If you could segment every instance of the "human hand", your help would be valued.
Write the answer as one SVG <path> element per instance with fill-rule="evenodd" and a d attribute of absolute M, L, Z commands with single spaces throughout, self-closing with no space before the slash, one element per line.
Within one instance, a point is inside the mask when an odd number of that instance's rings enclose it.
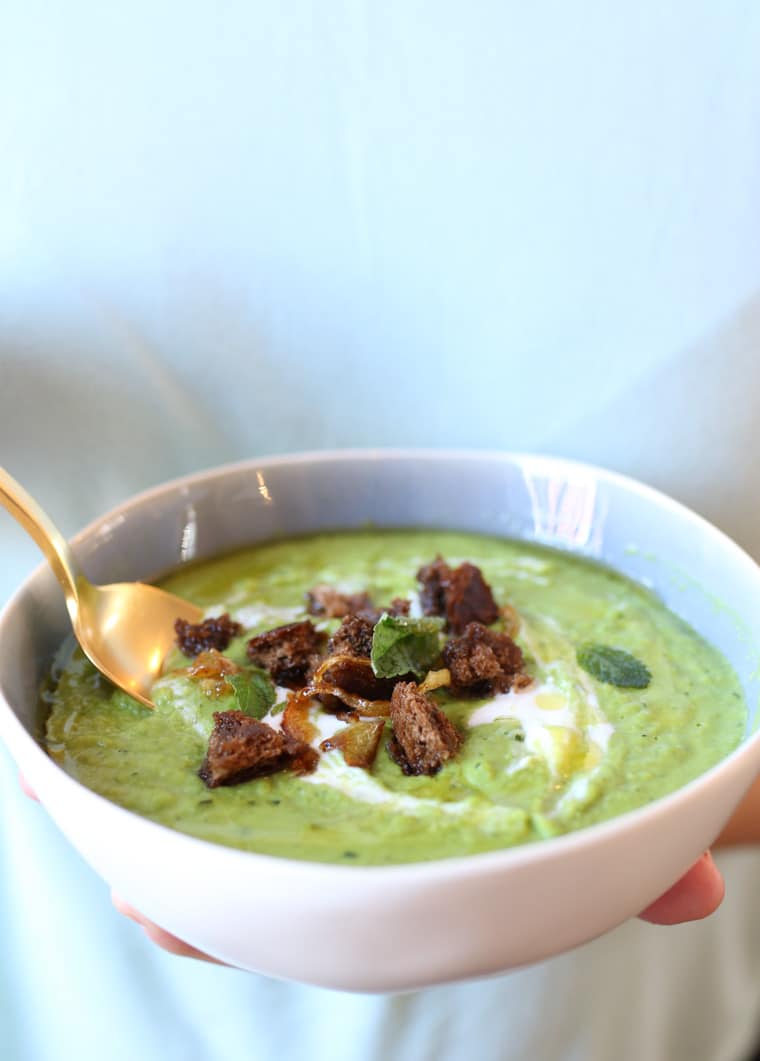
<path fill-rule="evenodd" d="M 639 915 L 642 919 L 655 924 L 667 925 L 702 919 L 714 912 L 723 900 L 725 888 L 723 879 L 709 851 L 692 866 L 682 878 Z"/>
<path fill-rule="evenodd" d="M 142 928 L 145 934 L 152 942 L 165 951 L 173 955 L 192 958 L 214 964 L 223 965 L 226 964 L 200 951 L 169 933 L 148 919 L 112 890 L 111 895 L 112 903 L 117 911 L 137 924 Z"/>

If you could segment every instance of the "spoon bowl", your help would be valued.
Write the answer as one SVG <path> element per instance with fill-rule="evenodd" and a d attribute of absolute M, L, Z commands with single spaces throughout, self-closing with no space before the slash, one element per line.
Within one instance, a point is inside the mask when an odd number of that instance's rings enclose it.
<path fill-rule="evenodd" d="M 72 552 L 66 540 L 39 505 L 8 472 L 0 467 L 0 502 L 30 535 L 45 554 L 63 590 L 75 637 L 87 657 L 111 682 L 147 707 L 152 709 L 151 687 L 161 672 L 164 659 L 174 643 L 174 622 L 179 618 L 193 623 L 201 621 L 203 611 L 194 604 L 145 583 L 133 582 L 95 585 L 79 572 Z"/>

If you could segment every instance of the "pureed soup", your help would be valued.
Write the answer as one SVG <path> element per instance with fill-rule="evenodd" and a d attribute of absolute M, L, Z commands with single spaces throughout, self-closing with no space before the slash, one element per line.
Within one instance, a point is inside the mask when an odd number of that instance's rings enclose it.
<path fill-rule="evenodd" d="M 410 862 L 498 849 L 568 832 L 639 806 L 684 785 L 728 754 L 743 738 L 747 712 L 739 681 L 726 660 L 647 590 L 605 567 L 556 551 L 507 540 L 448 531 L 369 531 L 323 534 L 259 546 L 178 570 L 160 583 L 165 589 L 199 603 L 216 621 L 178 630 L 178 643 L 153 691 L 156 711 L 147 710 L 113 687 L 77 650 L 61 653 L 48 690 L 47 746 L 52 757 L 80 782 L 130 810 L 203 839 L 252 851 L 303 859 L 363 865 Z"/>

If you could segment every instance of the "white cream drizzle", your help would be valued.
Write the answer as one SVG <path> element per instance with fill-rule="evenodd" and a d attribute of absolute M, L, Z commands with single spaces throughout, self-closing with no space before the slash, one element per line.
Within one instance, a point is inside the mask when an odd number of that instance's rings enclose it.
<path fill-rule="evenodd" d="M 421 618 L 423 614 L 419 593 L 414 591 L 408 594 L 408 598 L 410 601 L 410 607 L 409 616 L 412 618 Z"/>
<path fill-rule="evenodd" d="M 373 804 L 392 803 L 399 809 L 416 809 L 449 806 L 430 799 L 424 800 L 404 794 L 396 793 L 386 788 L 373 778 L 368 771 L 360 767 L 349 767 L 339 751 L 332 751 L 323 755 L 315 772 L 302 778 L 305 783 L 324 784 L 337 789 L 354 799 Z"/>
<path fill-rule="evenodd" d="M 499 719 L 515 720 L 524 732 L 523 754 L 517 757 L 505 755 L 505 774 L 510 774 L 526 767 L 536 758 L 543 760 L 554 777 L 564 774 L 566 765 L 576 757 L 579 740 L 586 749 L 587 768 L 570 783 L 564 798 L 582 800 L 591 778 L 606 751 L 614 727 L 602 718 L 593 688 L 584 700 L 587 712 L 594 720 L 584 724 L 578 718 L 565 693 L 552 683 L 538 683 L 523 691 L 500 694 L 472 712 L 468 723 L 470 728 L 489 724 Z M 385 788 L 367 770 L 347 765 L 338 751 L 322 755 L 316 772 L 302 779 L 307 783 L 326 784 L 361 802 L 389 804 L 399 811 L 411 813 L 436 807 L 446 814 L 473 814 L 474 800 L 447 802 L 404 795 Z M 319 733 L 312 743 L 317 748 L 322 741 L 340 731 L 344 724 L 314 704 L 308 717 Z M 504 813 L 515 814 L 515 809 L 494 806 L 489 821 L 504 820 Z M 483 815 L 482 802 L 477 802 L 478 814 Z"/>
<path fill-rule="evenodd" d="M 314 726 L 317 731 L 317 735 L 312 742 L 313 746 L 318 749 L 320 743 L 325 740 L 331 738 L 337 733 L 346 727 L 346 722 L 339 719 L 336 715 L 324 711 L 315 705 L 310 711 L 309 716 L 309 720 Z"/>
<path fill-rule="evenodd" d="M 590 742 L 598 747 L 604 753 L 607 749 L 615 727 L 610 722 L 597 722 L 588 724 L 585 729 L 586 734 Z"/>
<path fill-rule="evenodd" d="M 585 748 L 586 769 L 591 773 L 597 767 L 606 752 L 614 727 L 603 718 L 594 689 L 581 682 L 581 698 L 588 720 L 579 718 L 566 692 L 550 682 L 535 684 L 519 692 L 511 691 L 498 695 L 472 713 L 469 720 L 469 727 L 488 724 L 500 719 L 517 720 L 524 734 L 524 754 L 515 759 L 505 768 L 509 774 L 526 767 L 533 756 L 544 761 L 553 776 L 566 775 L 572 763 L 577 760 L 578 751 Z"/>
<path fill-rule="evenodd" d="M 327 785 L 358 801 L 376 805 L 383 804 L 398 812 L 413 815 L 433 810 L 452 816 L 467 816 L 480 824 L 494 828 L 503 827 L 519 818 L 525 818 L 524 813 L 514 808 L 498 805 L 490 805 L 470 799 L 449 802 L 411 796 L 388 789 L 375 780 L 369 772 L 360 767 L 348 767 L 340 751 L 331 751 L 321 756 L 318 768 L 314 773 L 300 778 L 305 783 Z"/>
<path fill-rule="evenodd" d="M 154 699 L 156 691 L 166 690 L 170 693 L 172 701 L 172 709 L 178 712 L 180 716 L 186 723 L 203 737 L 207 738 L 207 726 L 202 719 L 198 718 L 195 684 L 189 680 L 186 675 L 167 675 L 159 679 L 153 687 Z"/>
<path fill-rule="evenodd" d="M 518 720 L 528 736 L 528 732 L 537 725 L 542 726 L 547 724 L 577 729 L 575 713 L 570 709 L 566 698 L 557 687 L 549 684 L 535 684 L 518 692 L 511 690 L 505 693 L 498 694 L 471 714 L 468 724 L 472 727 L 491 723 L 498 719 L 514 719 Z"/>
<path fill-rule="evenodd" d="M 260 720 L 278 732 L 282 727 L 282 723 L 284 707 L 287 702 L 287 698 L 290 692 L 288 688 L 276 685 L 275 687 L 276 699 L 269 712 Z"/>
<path fill-rule="evenodd" d="M 250 605 L 240 607 L 231 613 L 231 617 L 247 629 L 270 623 L 272 627 L 292 622 L 304 613 L 303 606 L 292 607 L 272 608 L 259 605 Z"/>
<path fill-rule="evenodd" d="M 332 737 L 338 732 L 345 727 L 346 723 L 333 714 L 323 711 L 316 702 L 312 702 L 308 715 L 308 721 L 315 727 L 316 735 L 310 743 L 317 751 L 321 742 Z M 287 701 L 290 690 L 276 685 L 277 699 L 270 711 L 260 720 L 276 730 L 281 730 L 284 711 L 283 707 Z"/>
<path fill-rule="evenodd" d="M 63 727 L 63 732 L 64 736 L 68 737 L 80 713 L 78 709 L 75 709 L 66 720 Z"/>

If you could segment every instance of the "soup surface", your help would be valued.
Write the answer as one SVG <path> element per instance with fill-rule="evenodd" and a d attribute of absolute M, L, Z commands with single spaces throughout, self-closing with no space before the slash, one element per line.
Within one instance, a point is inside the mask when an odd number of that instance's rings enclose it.
<path fill-rule="evenodd" d="M 512 605 L 521 620 L 515 639 L 522 650 L 530 684 L 485 697 L 461 696 L 444 687 L 428 693 L 464 738 L 456 754 L 431 776 L 407 776 L 388 752 L 389 722 L 371 767 L 348 766 L 340 749 L 321 752 L 315 771 L 300 776 L 288 769 L 236 785 L 208 788 L 198 774 L 214 723 L 214 713 L 239 707 L 229 690 L 218 697 L 188 676 L 189 660 L 176 649 L 154 689 L 155 712 L 147 711 L 104 679 L 77 650 L 62 649 L 45 696 L 50 708 L 46 740 L 50 755 L 83 784 L 138 814 L 209 841 L 273 855 L 350 864 L 381 864 L 426 860 L 502 848 L 574 830 L 640 806 L 688 782 L 729 753 L 743 737 L 747 711 L 739 681 L 724 658 L 645 589 L 606 568 L 562 553 L 511 541 L 454 532 L 371 530 L 325 534 L 268 544 L 177 570 L 160 584 L 202 606 L 209 616 L 226 612 L 245 629 L 223 652 L 234 663 L 246 665 L 246 644 L 252 636 L 307 617 L 305 595 L 315 585 L 328 584 L 349 593 L 367 592 L 376 603 L 403 597 L 411 601 L 411 615 L 420 615 L 417 570 L 440 553 L 452 567 L 466 561 L 479 566 L 499 605 Z M 625 651 L 646 666 L 652 678 L 644 688 L 626 687 L 600 681 L 578 663 L 578 648 L 590 642 Z M 314 701 L 308 710 L 317 748 L 349 723 Z M 262 720 L 277 729 L 289 690 L 277 687 L 276 703 Z M 317 628 L 333 634 L 341 620 L 311 617 Z"/>

